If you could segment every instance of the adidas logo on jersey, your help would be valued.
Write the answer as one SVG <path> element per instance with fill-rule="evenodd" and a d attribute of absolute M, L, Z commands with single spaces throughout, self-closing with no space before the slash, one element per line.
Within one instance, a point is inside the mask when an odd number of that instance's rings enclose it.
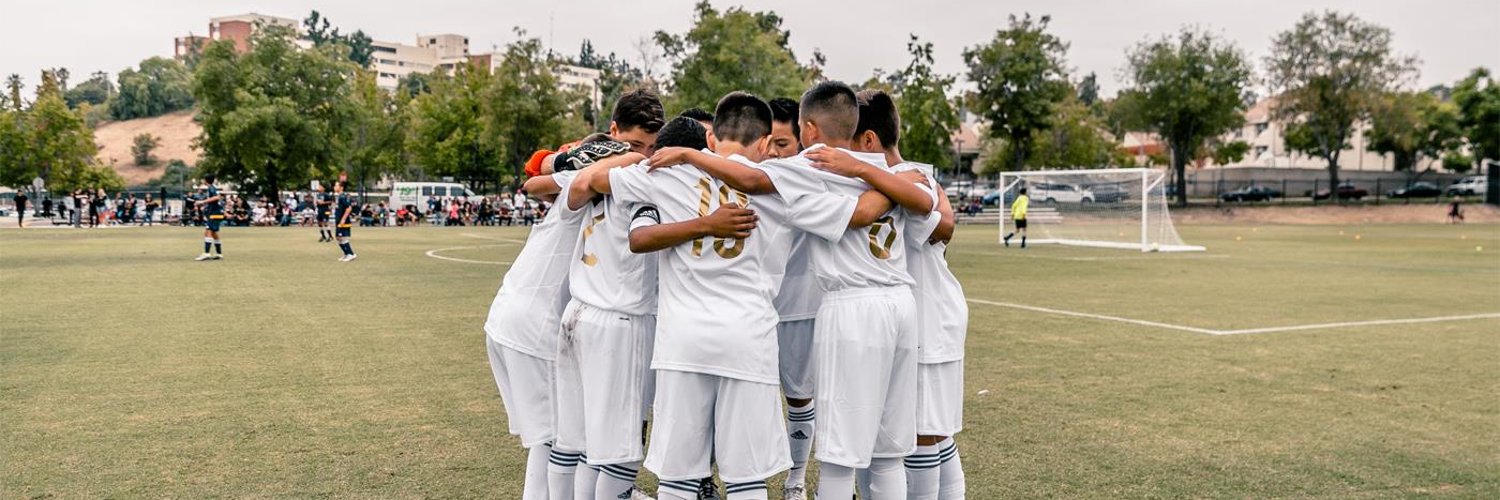
<path fill-rule="evenodd" d="M 790 436 L 791 438 L 801 440 L 805 440 L 809 437 L 800 429 L 793 432 Z"/>

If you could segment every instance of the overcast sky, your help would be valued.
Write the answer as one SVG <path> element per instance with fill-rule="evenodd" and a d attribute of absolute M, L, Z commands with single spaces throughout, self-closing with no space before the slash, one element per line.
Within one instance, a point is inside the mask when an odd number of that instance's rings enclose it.
<path fill-rule="evenodd" d="M 751 10 L 774 10 L 783 17 L 798 59 L 807 61 L 816 47 L 827 56 L 829 77 L 857 82 L 866 79 L 875 68 L 898 69 L 906 65 L 908 32 L 934 43 L 939 72 L 963 73 L 962 49 L 990 40 L 1010 14 L 1051 14 L 1053 32 L 1072 44 L 1066 59 L 1075 79 L 1090 72 L 1098 73 L 1105 94 L 1115 93 L 1126 48 L 1147 37 L 1171 33 L 1186 25 L 1203 26 L 1239 44 L 1259 67 L 1273 34 L 1290 28 L 1304 11 L 1328 9 L 1346 11 L 1393 29 L 1397 49 L 1421 58 L 1419 86 L 1454 82 L 1476 66 L 1500 68 L 1500 0 L 1361 0 L 1327 1 L 1239 0 L 1032 1 L 873 0 L 857 1 L 749 0 L 713 2 L 720 9 L 740 4 Z M 55 0 L 18 2 L 6 7 L 0 30 L 0 74 L 20 73 L 30 87 L 44 67 L 68 67 L 75 83 L 95 71 L 116 72 L 149 56 L 171 56 L 173 36 L 206 33 L 208 17 L 252 12 L 300 19 L 315 8 L 346 31 L 361 29 L 377 39 L 413 44 L 418 33 L 457 33 L 469 35 L 474 53 L 515 40 L 512 27 L 521 27 L 559 52 L 576 53 L 581 39 L 592 39 L 597 50 L 639 60 L 636 41 L 660 29 L 680 34 L 691 25 L 694 0 L 606 1 L 595 0 L 503 1 L 426 0 L 395 2 L 364 0 Z"/>

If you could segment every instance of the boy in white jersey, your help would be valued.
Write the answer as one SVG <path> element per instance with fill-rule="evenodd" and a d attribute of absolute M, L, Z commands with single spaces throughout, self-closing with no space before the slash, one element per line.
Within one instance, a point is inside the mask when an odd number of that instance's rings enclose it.
<path fill-rule="evenodd" d="M 610 189 L 618 199 L 653 200 L 663 222 L 676 223 L 706 216 L 712 205 L 749 204 L 761 221 L 751 237 L 742 239 L 680 239 L 663 257 L 660 322 L 653 366 L 657 371 L 658 385 L 652 441 L 646 463 L 662 480 L 662 498 L 693 498 L 699 479 L 711 475 L 711 460 L 715 462 L 731 499 L 766 499 L 765 479 L 791 466 L 779 405 L 776 328 L 780 318 L 771 300 L 779 285 L 794 233 L 785 202 L 775 194 L 750 196 L 732 189 L 692 164 L 648 173 L 643 166 L 612 170 L 606 187 L 595 177 L 595 189 Z M 709 142 L 714 154 L 748 167 L 766 157 L 772 112 L 766 102 L 746 93 L 730 93 L 719 102 Z M 639 228 L 633 232 L 658 232 L 658 228 Z"/>
<path fill-rule="evenodd" d="M 854 91 L 839 81 L 818 84 L 804 94 L 800 108 L 802 142 L 813 146 L 797 157 L 768 161 L 753 169 L 721 162 L 690 161 L 745 193 L 777 193 L 789 205 L 791 225 L 816 237 L 809 240 L 813 267 L 822 288 L 827 291 L 816 318 L 814 345 L 817 385 L 818 427 L 816 457 L 822 465 L 818 494 L 827 498 L 846 498 L 853 495 L 855 470 L 869 468 L 874 479 L 874 498 L 904 498 L 906 481 L 900 458 L 913 452 L 916 439 L 916 342 L 915 303 L 909 287 L 913 283 L 904 263 L 905 243 L 899 234 L 909 213 L 925 217 L 936 205 L 935 197 L 926 187 L 890 173 L 882 155 L 853 153 L 862 163 L 853 166 L 829 161 L 848 154 L 835 148 L 850 146 L 859 117 Z M 872 214 L 856 202 L 872 188 L 901 206 L 896 209 L 881 208 Z M 652 156 L 655 165 L 665 151 Z"/>
<path fill-rule="evenodd" d="M 548 498 L 547 463 L 552 450 L 554 368 L 560 315 L 568 300 L 566 277 L 577 246 L 582 210 L 568 210 L 568 187 L 579 171 L 561 171 L 530 180 L 527 184 L 540 193 L 556 193 L 557 209 L 551 211 L 531 230 L 525 245 L 504 277 L 485 321 L 486 348 L 493 373 L 508 416 L 509 432 L 520 437 L 522 447 L 529 449 L 522 498 L 540 500 Z M 615 156 L 591 168 L 609 168 L 611 161 L 624 165 L 640 156 Z"/>
<path fill-rule="evenodd" d="M 617 202 L 609 196 L 599 196 L 587 186 L 592 173 L 581 173 L 569 186 L 568 203 L 559 208 L 584 211 L 578 249 L 568 274 L 570 301 L 564 311 L 556 361 L 555 421 L 556 437 L 549 473 L 549 485 L 573 480 L 575 497 L 605 499 L 635 496 L 634 481 L 644 454 L 642 437 L 651 384 L 648 367 L 656 308 L 656 261 L 628 252 L 628 227 L 632 214 L 643 207 Z M 617 140 L 628 138 L 615 133 L 646 131 L 653 142 L 663 120 L 659 98 L 648 92 L 630 92 L 618 101 L 610 135 Z M 588 467 L 577 468 L 578 460 L 588 463 Z M 631 123 L 620 123 L 621 117 L 629 118 Z"/>
<path fill-rule="evenodd" d="M 905 226 L 908 248 L 907 265 L 916 287 L 918 330 L 918 433 L 916 453 L 905 458 L 908 480 L 908 498 L 915 500 L 962 499 L 965 494 L 965 482 L 956 446 L 951 438 L 962 429 L 963 361 L 968 312 L 961 285 L 948 268 L 944 254 L 954 227 L 953 211 L 940 185 L 930 179 L 932 166 L 903 160 L 899 151 L 900 119 L 896 106 L 891 97 L 878 89 L 859 92 L 860 118 L 853 150 L 883 154 L 891 165 L 913 165 L 929 177 L 929 186 L 938 194 L 939 208 L 924 218 L 912 217 Z"/>

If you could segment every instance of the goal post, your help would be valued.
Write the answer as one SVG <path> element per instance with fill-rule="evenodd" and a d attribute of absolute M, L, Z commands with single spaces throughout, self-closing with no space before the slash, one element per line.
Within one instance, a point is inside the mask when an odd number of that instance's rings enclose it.
<path fill-rule="evenodd" d="M 1185 244 L 1175 229 L 1169 213 L 1166 189 L 1167 172 L 1148 168 L 1068 170 L 1002 172 L 997 187 L 1001 193 L 1000 238 L 1015 228 L 1010 206 L 1022 188 L 1027 189 L 1030 201 L 1027 216 L 1028 244 L 1050 244 L 1165 252 L 1205 251 L 1205 247 Z"/>

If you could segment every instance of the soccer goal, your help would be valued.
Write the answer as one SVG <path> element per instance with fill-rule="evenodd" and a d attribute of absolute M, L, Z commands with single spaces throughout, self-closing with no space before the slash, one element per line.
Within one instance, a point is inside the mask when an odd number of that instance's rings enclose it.
<path fill-rule="evenodd" d="M 1024 187 L 1030 200 L 1027 216 L 1028 243 L 1053 244 L 1166 252 L 1205 251 L 1204 247 L 1185 244 L 1175 229 L 1169 214 L 1166 192 L 1167 172 L 1146 168 L 1058 171 L 1005 172 L 1001 174 L 999 185 L 1003 214 L 1000 220 L 1001 238 L 1016 227 L 1009 207 Z"/>

